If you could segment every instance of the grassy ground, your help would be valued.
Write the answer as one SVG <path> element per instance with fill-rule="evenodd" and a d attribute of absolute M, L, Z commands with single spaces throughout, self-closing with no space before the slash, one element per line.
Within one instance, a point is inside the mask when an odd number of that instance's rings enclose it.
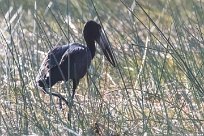
<path fill-rule="evenodd" d="M 204 72 L 204 41 L 203 37 L 204 29 L 204 4 L 202 0 L 198 1 L 194 0 L 173 0 L 169 1 L 161 0 L 133 1 L 135 0 L 106 1 L 86 0 L 72 0 L 62 1 L 62 0 L 50 2 L 46 1 L 0 0 L 1 9 L 0 16 L 0 91 L 0 135 L 129 135 L 202 135 L 204 132 L 204 82 L 203 78 Z M 97 54 L 92 62 L 87 75 L 83 78 L 78 86 L 71 115 L 71 122 L 67 119 L 68 107 L 64 104 L 62 110 L 59 109 L 57 99 L 42 94 L 35 84 L 35 79 L 40 65 L 47 51 L 54 46 L 74 42 L 85 43 L 82 36 L 82 31 L 84 23 L 91 19 L 102 23 L 103 27 L 111 42 L 115 57 L 117 60 L 117 67 L 113 68 L 107 61 L 102 54 L 101 50 L 97 48 Z M 70 83 L 60 83 L 54 86 L 52 90 L 59 92 L 69 99 L 69 91 L 71 87 Z"/>

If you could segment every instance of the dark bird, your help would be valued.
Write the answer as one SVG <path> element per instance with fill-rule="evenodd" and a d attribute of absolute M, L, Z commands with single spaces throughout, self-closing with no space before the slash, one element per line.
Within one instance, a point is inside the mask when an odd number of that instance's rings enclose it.
<path fill-rule="evenodd" d="M 61 94 L 53 92 L 47 90 L 45 89 L 50 88 L 54 85 L 59 81 L 68 81 L 70 78 L 73 82 L 72 95 L 72 100 L 74 99 L 75 91 L 79 83 L 79 80 L 84 77 L 85 73 L 86 74 L 89 67 L 92 59 L 94 58 L 96 49 L 95 46 L 95 42 L 97 42 L 102 49 L 103 52 L 109 62 L 115 67 L 116 63 L 111 51 L 110 46 L 108 39 L 103 32 L 101 26 L 97 23 L 94 21 L 88 21 L 85 25 L 83 31 L 83 35 L 87 46 L 85 46 L 79 43 L 75 43 L 69 44 L 68 45 L 58 46 L 49 51 L 46 57 L 42 63 L 38 74 L 36 80 L 39 87 L 42 88 L 43 92 L 57 97 L 60 99 L 60 107 L 62 106 L 61 101 L 62 103 L 62 100 L 68 105 L 67 101 Z"/>

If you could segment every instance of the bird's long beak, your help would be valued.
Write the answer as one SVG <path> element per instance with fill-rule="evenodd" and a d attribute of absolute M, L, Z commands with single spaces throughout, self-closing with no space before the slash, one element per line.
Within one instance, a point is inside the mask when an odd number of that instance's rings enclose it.
<path fill-rule="evenodd" d="M 96 40 L 100 47 L 101 47 L 104 54 L 109 62 L 110 62 L 115 68 L 116 64 L 115 60 L 112 54 L 112 52 L 110 46 L 110 42 L 109 42 L 107 37 L 106 36 L 103 32 L 104 31 L 100 30 L 100 37 Z"/>

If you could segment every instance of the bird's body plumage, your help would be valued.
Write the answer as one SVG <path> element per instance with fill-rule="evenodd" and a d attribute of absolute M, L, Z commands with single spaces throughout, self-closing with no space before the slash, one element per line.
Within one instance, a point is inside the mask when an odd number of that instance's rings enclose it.
<path fill-rule="evenodd" d="M 91 62 L 92 58 L 91 52 L 89 48 L 78 43 L 74 43 L 70 44 L 61 46 L 58 46 L 49 51 L 47 56 L 45 58 L 40 68 L 39 73 L 37 77 L 37 81 L 42 83 L 38 85 L 44 89 L 50 87 L 48 86 L 52 86 L 59 81 L 67 81 L 68 79 L 72 79 L 77 86 L 80 78 L 81 79 L 86 73 Z"/>

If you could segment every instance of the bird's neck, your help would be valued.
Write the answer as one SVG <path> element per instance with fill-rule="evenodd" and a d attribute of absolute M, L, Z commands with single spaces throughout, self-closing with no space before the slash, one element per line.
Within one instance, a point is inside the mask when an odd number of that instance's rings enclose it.
<path fill-rule="evenodd" d="M 89 49 L 91 53 L 92 59 L 94 58 L 96 49 L 95 46 L 95 41 L 86 41 L 87 45 L 87 46 Z"/>

